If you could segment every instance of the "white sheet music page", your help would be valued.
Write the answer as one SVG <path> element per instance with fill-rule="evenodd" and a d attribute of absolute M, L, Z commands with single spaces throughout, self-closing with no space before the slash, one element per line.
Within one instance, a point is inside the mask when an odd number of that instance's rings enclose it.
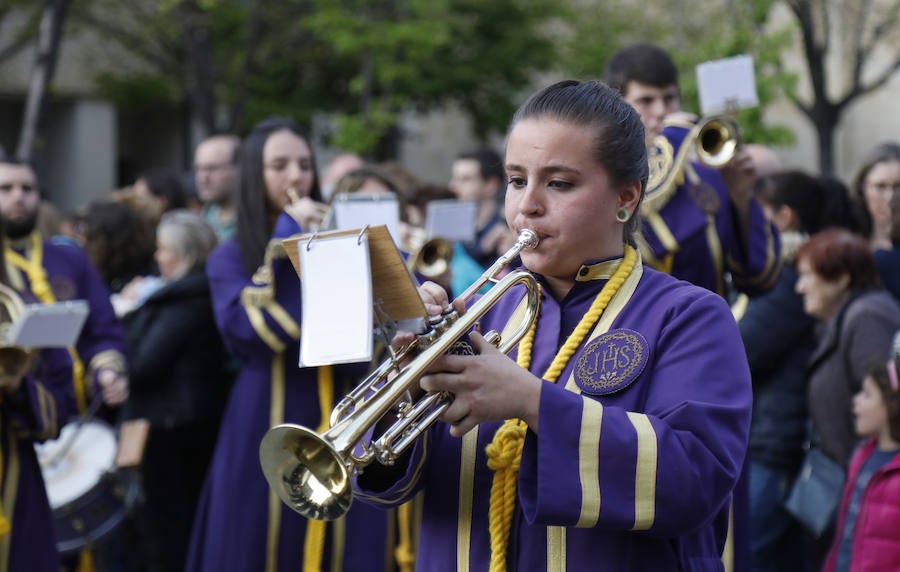
<path fill-rule="evenodd" d="M 438 237 L 453 241 L 468 242 L 474 240 L 476 232 L 477 203 L 473 201 L 450 200 L 433 200 L 428 203 L 426 209 L 426 219 L 425 228 L 429 237 Z"/>
<path fill-rule="evenodd" d="M 334 212 L 336 230 L 343 230 L 361 228 L 366 226 L 385 225 L 396 243 L 400 238 L 400 214 L 399 203 L 396 197 L 381 195 L 351 195 L 344 198 L 337 198 L 332 205 Z"/>
<path fill-rule="evenodd" d="M 743 55 L 723 59 L 699 63 L 696 68 L 697 80 L 701 111 L 704 116 L 718 113 L 738 111 L 738 109 L 754 107 L 758 105 L 758 97 L 756 88 L 753 59 L 750 55 Z"/>
<path fill-rule="evenodd" d="M 371 271 L 367 235 L 363 234 L 326 238 L 314 238 L 310 241 L 298 244 L 299 264 L 301 268 L 301 293 L 302 309 L 300 355 L 299 366 L 306 367 L 371 360 L 373 317 Z"/>
<path fill-rule="evenodd" d="M 7 343 L 11 345 L 34 348 L 74 346 L 89 313 L 89 304 L 82 299 L 48 304 L 30 304 L 25 306 L 21 315 L 13 322 L 7 334 Z"/>

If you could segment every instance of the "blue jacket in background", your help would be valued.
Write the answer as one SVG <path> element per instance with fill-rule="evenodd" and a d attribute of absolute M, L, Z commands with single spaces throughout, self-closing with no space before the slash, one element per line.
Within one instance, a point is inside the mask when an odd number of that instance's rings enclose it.
<path fill-rule="evenodd" d="M 751 422 L 749 452 L 751 460 L 770 467 L 792 471 L 798 469 L 803 457 L 802 447 L 806 438 L 807 416 L 806 393 L 806 367 L 816 343 L 814 328 L 816 321 L 803 312 L 803 298 L 794 291 L 798 272 L 789 264 L 785 263 L 772 290 L 749 301 L 746 311 L 739 324 L 750 366 L 753 385 L 753 412 Z"/>

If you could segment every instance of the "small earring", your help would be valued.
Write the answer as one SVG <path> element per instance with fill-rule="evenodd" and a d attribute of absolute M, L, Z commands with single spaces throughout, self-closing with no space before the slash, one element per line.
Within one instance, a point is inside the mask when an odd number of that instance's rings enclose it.
<path fill-rule="evenodd" d="M 624 223 L 628 221 L 630 217 L 630 212 L 624 207 L 617 210 L 615 216 L 616 220 L 621 223 Z"/>

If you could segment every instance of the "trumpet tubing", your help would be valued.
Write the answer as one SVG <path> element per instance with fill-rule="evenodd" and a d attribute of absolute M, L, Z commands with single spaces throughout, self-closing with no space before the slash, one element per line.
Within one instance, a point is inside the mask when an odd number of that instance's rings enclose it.
<path fill-rule="evenodd" d="M 305 517 L 320 520 L 332 520 L 341 516 L 349 509 L 353 496 L 350 478 L 374 460 L 389 466 L 436 421 L 452 400 L 452 396 L 444 392 L 430 392 L 414 404 L 408 396 L 428 367 L 468 331 L 513 287 L 520 284 L 525 287 L 527 302 L 521 319 L 509 337 L 502 340 L 495 331 L 484 336 L 505 354 L 515 347 L 537 317 L 539 295 L 536 281 L 530 273 L 523 271 L 513 272 L 498 280 L 498 272 L 524 249 L 536 247 L 538 240 L 536 234 L 524 229 L 515 245 L 495 262 L 460 298 L 466 300 L 488 282 L 496 284 L 461 316 L 450 307 L 430 324 L 430 330 L 416 339 L 402 354 L 419 353 L 403 368 L 397 366 L 397 358 L 387 360 L 340 402 L 332 413 L 330 429 L 320 434 L 308 428 L 292 424 L 277 425 L 267 432 L 260 445 L 260 462 L 269 485 L 288 506 Z M 396 419 L 375 441 L 365 442 L 365 437 L 396 407 Z"/>

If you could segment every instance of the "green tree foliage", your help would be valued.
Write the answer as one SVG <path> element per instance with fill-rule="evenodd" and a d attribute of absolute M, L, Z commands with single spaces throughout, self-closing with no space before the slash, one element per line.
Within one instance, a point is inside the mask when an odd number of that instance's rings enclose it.
<path fill-rule="evenodd" d="M 308 123 L 317 113 L 334 116 L 333 145 L 370 154 L 397 123 L 398 115 L 407 110 L 426 111 L 453 101 L 471 116 L 473 130 L 482 137 L 503 128 L 535 74 L 552 68 L 558 60 L 551 24 L 562 13 L 554 0 L 378 0 L 136 0 L 124 4 L 115 0 L 93 0 L 76 16 L 82 25 L 97 31 L 140 64 L 129 68 L 118 63 L 98 73 L 98 83 L 104 94 L 122 105 L 144 105 L 158 96 L 161 101 L 187 101 L 209 131 L 242 131 L 266 115 L 287 115 Z"/>
<path fill-rule="evenodd" d="M 698 63 L 743 54 L 753 55 L 760 107 L 742 110 L 737 115 L 744 140 L 767 144 L 788 144 L 793 142 L 793 135 L 786 127 L 766 124 L 761 116 L 764 108 L 794 86 L 794 77 L 777 66 L 782 51 L 790 44 L 790 30 L 771 30 L 766 27 L 766 19 L 774 0 L 719 0 L 701 3 L 684 0 L 660 0 L 650 5 L 623 0 L 609 0 L 601 10 L 592 2 L 585 0 L 580 18 L 572 22 L 573 32 L 565 48 L 564 70 L 580 77 L 602 77 L 604 65 L 611 55 L 623 46 L 637 42 L 651 42 L 669 51 L 679 67 L 683 109 L 699 113 L 695 68 Z"/>

